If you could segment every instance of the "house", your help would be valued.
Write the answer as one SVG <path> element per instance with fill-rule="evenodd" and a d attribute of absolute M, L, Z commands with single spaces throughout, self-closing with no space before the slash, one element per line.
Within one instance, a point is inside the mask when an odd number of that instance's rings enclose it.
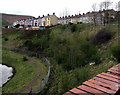
<path fill-rule="evenodd" d="M 103 18 L 103 24 L 107 24 L 115 20 L 115 17 L 117 12 L 115 10 L 111 9 L 107 10 L 103 10 L 101 13 Z"/>
<path fill-rule="evenodd" d="M 72 23 L 76 24 L 80 22 L 80 20 L 81 14 L 77 15 L 75 13 L 75 16 L 71 15 L 73 16 L 69 18 L 71 18 L 70 21 Z"/>
<path fill-rule="evenodd" d="M 83 12 L 83 15 L 81 15 L 80 20 L 81 23 L 93 23 L 93 14 L 92 14 L 89 12 L 85 14 Z"/>
<path fill-rule="evenodd" d="M 94 24 L 103 24 L 103 16 L 101 11 L 97 12 L 87 12 L 85 15 L 84 12 L 82 16 L 81 14 L 80 21 L 81 23 L 85 23 L 85 24 L 89 23 Z"/>
<path fill-rule="evenodd" d="M 38 20 L 38 26 L 44 26 L 42 25 L 44 14 L 43 17 L 40 17 L 39 15 Z"/>
<path fill-rule="evenodd" d="M 59 18 L 58 19 L 58 24 L 63 24 L 63 20 L 62 19 L 64 18 L 61 17 Z"/>
<path fill-rule="evenodd" d="M 58 18 L 55 14 L 54 12 L 53 15 L 49 15 L 49 13 L 47 16 L 43 17 L 42 21 L 44 26 L 50 26 L 58 24 Z"/>
<path fill-rule="evenodd" d="M 53 15 L 49 15 L 49 14 L 46 16 L 43 15 L 42 17 L 38 16 L 40 17 L 34 19 L 34 26 L 50 26 L 58 24 L 58 18 L 55 14 L 54 12 Z"/>
<path fill-rule="evenodd" d="M 28 26 L 30 26 L 30 27 L 34 25 L 34 19 L 36 18 L 32 17 L 34 18 L 29 18 L 28 21 Z"/>
<path fill-rule="evenodd" d="M 59 18 L 58 21 L 59 24 L 67 24 L 72 23 L 76 24 L 80 22 L 80 18 L 81 14 L 77 15 L 75 13 L 75 16 L 71 15 L 73 16 L 68 15 L 70 16 L 65 16 L 64 18 L 64 16 Z"/>
<path fill-rule="evenodd" d="M 19 25 L 19 21 L 15 21 L 14 23 L 13 21 L 13 26 L 17 25 L 18 23 Z"/>

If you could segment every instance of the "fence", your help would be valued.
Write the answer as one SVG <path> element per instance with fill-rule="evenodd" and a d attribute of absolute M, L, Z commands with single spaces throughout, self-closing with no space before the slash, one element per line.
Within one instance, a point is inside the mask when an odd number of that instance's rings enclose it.
<path fill-rule="evenodd" d="M 12 49 L 4 47 L 2 48 L 8 49 L 15 52 L 23 53 L 27 55 L 37 57 L 38 58 L 44 62 L 48 70 L 48 71 L 45 77 L 44 77 L 39 85 L 40 86 L 38 86 L 31 90 L 33 91 L 30 92 L 34 93 L 38 93 L 42 91 L 44 87 L 47 83 L 50 75 L 50 62 L 45 58 L 41 56 L 41 55 L 34 52 L 26 51 L 28 50 L 20 49 L 16 48 Z"/>

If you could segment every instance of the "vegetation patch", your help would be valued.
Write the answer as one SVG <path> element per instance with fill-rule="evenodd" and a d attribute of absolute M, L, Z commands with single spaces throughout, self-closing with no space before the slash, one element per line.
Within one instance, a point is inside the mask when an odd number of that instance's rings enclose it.
<path fill-rule="evenodd" d="M 106 29 L 105 28 L 101 29 L 94 37 L 92 37 L 91 43 L 95 45 L 99 45 L 108 41 L 112 38 L 112 36 L 111 32 L 110 32 Z"/>
<path fill-rule="evenodd" d="M 115 45 L 117 46 L 113 46 L 111 50 L 112 54 L 116 59 L 118 62 L 119 64 L 120 60 L 120 45 Z"/>

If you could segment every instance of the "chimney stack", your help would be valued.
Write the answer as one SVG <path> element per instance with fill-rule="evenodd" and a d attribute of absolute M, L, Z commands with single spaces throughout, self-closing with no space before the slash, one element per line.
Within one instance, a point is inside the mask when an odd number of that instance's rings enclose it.
<path fill-rule="evenodd" d="M 52 14 L 55 15 L 55 13 Z"/>
<path fill-rule="evenodd" d="M 49 14 L 48 15 L 49 17 Z"/>
<path fill-rule="evenodd" d="M 44 18 L 44 15 L 43 16 Z"/>

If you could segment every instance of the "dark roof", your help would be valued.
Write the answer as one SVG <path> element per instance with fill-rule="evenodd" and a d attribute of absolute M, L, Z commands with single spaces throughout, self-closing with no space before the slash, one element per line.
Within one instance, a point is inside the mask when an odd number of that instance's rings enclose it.
<path fill-rule="evenodd" d="M 64 16 L 59 18 L 59 20 L 62 19 L 67 19 L 78 18 L 82 15 L 81 14 L 77 15 L 76 14 L 74 15 L 69 16 L 71 15 L 67 16 L 65 16 L 64 18 Z"/>

